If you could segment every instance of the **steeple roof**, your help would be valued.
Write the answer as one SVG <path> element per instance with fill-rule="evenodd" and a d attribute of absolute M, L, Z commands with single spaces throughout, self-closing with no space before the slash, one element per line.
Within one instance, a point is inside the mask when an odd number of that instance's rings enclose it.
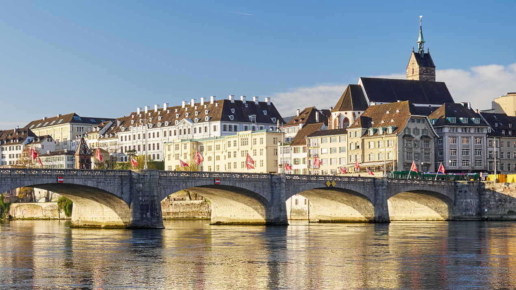
<path fill-rule="evenodd" d="M 420 54 L 424 54 L 424 45 L 425 41 L 423 36 L 422 23 L 422 17 L 424 16 L 420 16 L 420 25 L 418 39 L 418 51 Z"/>

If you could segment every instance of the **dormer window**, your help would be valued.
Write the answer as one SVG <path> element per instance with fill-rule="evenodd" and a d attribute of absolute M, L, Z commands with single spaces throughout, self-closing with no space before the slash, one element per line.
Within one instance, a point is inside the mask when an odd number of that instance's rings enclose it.
<path fill-rule="evenodd" d="M 508 126 L 510 128 L 512 128 L 512 123 L 509 123 Z"/>
<path fill-rule="evenodd" d="M 505 130 L 502 130 L 502 135 L 505 135 Z"/>
<path fill-rule="evenodd" d="M 186 113 L 185 116 L 186 117 L 188 118 L 189 117 L 189 113 Z"/>
<path fill-rule="evenodd" d="M 234 120 L 234 115 L 230 115 L 228 116 L 230 120 Z"/>
<path fill-rule="evenodd" d="M 198 123 L 196 122 L 199 122 L 200 119 L 199 118 L 195 118 L 194 121 L 194 122 Z"/>
<path fill-rule="evenodd" d="M 271 120 L 273 123 L 276 123 L 276 118 L 274 117 L 272 117 Z"/>
<path fill-rule="evenodd" d="M 463 117 L 459 118 L 461 122 L 461 123 L 466 124 L 468 123 L 468 118 L 461 118 Z"/>
<path fill-rule="evenodd" d="M 266 115 L 267 115 L 267 110 L 262 110 L 263 114 Z"/>
<path fill-rule="evenodd" d="M 209 110 L 205 110 L 205 114 L 209 114 L 210 111 Z"/>
<path fill-rule="evenodd" d="M 397 108 L 396 113 L 399 113 L 401 111 L 398 109 Z"/>
<path fill-rule="evenodd" d="M 249 120 L 252 122 L 256 122 L 256 115 L 249 115 Z"/>
<path fill-rule="evenodd" d="M 498 127 L 498 123 L 496 122 L 494 123 L 495 127 Z"/>
<path fill-rule="evenodd" d="M 386 111 L 386 114 L 390 114 L 390 111 Z"/>
<path fill-rule="evenodd" d="M 176 114 L 176 118 L 179 118 L 180 115 L 178 114 Z"/>
<path fill-rule="evenodd" d="M 195 116 L 198 116 L 199 114 L 199 112 L 197 111 L 195 111 Z"/>
<path fill-rule="evenodd" d="M 233 113 L 235 113 L 235 109 L 233 108 L 231 108 L 231 113 L 235 114 Z"/>
<path fill-rule="evenodd" d="M 178 120 L 175 120 L 175 125 L 176 125 L 180 122 Z"/>
<path fill-rule="evenodd" d="M 131 120 L 131 124 L 134 124 L 134 121 L 136 120 Z"/>
<path fill-rule="evenodd" d="M 449 123 L 454 123 L 452 124 L 456 123 L 456 117 L 447 117 L 447 119 Z"/>
<path fill-rule="evenodd" d="M 158 118 L 159 122 L 162 118 L 160 115 Z"/>
<path fill-rule="evenodd" d="M 166 121 L 165 124 L 165 126 L 169 126 L 170 122 L 168 121 Z"/>
<path fill-rule="evenodd" d="M 368 133 L 369 135 L 373 135 L 374 133 L 374 129 L 373 128 L 369 128 Z"/>
<path fill-rule="evenodd" d="M 205 118 L 205 121 L 209 121 L 210 119 L 209 115 L 208 117 L 207 115 Z"/>

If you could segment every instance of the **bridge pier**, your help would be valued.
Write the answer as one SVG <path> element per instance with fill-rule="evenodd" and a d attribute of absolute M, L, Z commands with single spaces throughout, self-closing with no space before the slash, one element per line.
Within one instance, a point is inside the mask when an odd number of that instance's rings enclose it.
<path fill-rule="evenodd" d="M 374 222 L 381 223 L 390 222 L 390 219 L 388 207 L 388 184 L 387 179 L 384 178 L 380 179 L 374 179 L 374 188 L 375 192 L 374 199 L 374 209 L 375 213 Z"/>
<path fill-rule="evenodd" d="M 164 228 L 161 207 L 160 189 L 158 185 L 159 183 L 159 170 L 148 170 L 138 174 L 133 174 L 131 186 L 131 200 L 130 207 L 132 214 L 132 218 L 128 228 Z"/>

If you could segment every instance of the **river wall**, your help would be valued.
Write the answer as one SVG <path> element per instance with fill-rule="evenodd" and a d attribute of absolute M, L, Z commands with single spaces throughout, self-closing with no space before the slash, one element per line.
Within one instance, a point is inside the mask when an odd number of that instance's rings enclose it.
<path fill-rule="evenodd" d="M 503 183 L 485 182 L 485 188 L 482 193 L 481 200 L 481 216 L 483 220 L 516 220 L 516 183 Z"/>
<path fill-rule="evenodd" d="M 59 219 L 69 219 L 64 213 L 63 211 L 58 210 L 58 206 L 56 202 L 49 202 L 47 203 L 15 203 L 11 204 L 10 208 L 9 213 L 12 219 L 50 219 L 54 220 Z"/>
<path fill-rule="evenodd" d="M 205 200 L 175 200 L 167 198 L 161 202 L 162 212 L 163 219 L 211 219 L 211 207 L 209 202 Z"/>

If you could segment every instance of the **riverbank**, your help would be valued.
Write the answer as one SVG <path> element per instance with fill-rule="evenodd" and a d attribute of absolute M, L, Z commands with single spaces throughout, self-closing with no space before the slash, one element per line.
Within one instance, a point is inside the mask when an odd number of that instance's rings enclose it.
<path fill-rule="evenodd" d="M 64 211 L 58 209 L 58 206 L 56 202 L 48 202 L 46 203 L 14 203 L 10 205 L 9 216 L 14 220 L 60 220 L 71 219 L 65 215 Z"/>

